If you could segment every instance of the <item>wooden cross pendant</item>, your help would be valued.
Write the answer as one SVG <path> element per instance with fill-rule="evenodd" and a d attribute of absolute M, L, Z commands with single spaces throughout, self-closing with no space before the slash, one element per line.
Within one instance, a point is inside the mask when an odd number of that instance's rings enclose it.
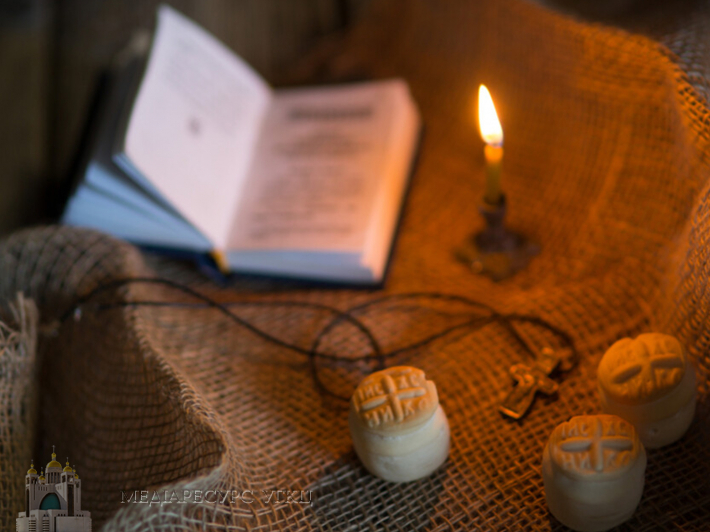
<path fill-rule="evenodd" d="M 510 373 L 517 384 L 499 407 L 501 413 L 513 419 L 520 419 L 526 414 L 533 402 L 536 393 L 539 392 L 549 396 L 557 392 L 558 384 L 548 377 L 559 364 L 561 359 L 550 348 L 544 348 L 532 367 L 522 364 L 516 364 L 510 368 Z"/>

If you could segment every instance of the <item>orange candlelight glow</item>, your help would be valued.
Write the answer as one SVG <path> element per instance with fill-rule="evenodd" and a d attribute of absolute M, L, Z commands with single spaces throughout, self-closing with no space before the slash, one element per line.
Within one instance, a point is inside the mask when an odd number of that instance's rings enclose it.
<path fill-rule="evenodd" d="M 503 132 L 490 93 L 484 84 L 479 86 L 478 106 L 479 126 L 481 136 L 486 144 L 484 153 L 486 161 L 486 183 L 484 199 L 487 204 L 497 205 L 502 201 L 501 173 L 503 154 Z"/>
<path fill-rule="evenodd" d="M 500 146 L 503 144 L 503 133 L 501 125 L 497 115 L 496 110 L 489 92 L 485 85 L 480 85 L 478 99 L 478 107 L 479 127 L 481 136 L 485 143 L 489 145 Z"/>

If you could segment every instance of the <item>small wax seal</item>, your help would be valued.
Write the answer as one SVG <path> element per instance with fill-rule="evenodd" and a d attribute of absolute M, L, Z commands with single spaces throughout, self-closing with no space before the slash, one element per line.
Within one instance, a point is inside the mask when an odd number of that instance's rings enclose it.
<path fill-rule="evenodd" d="M 644 448 L 632 424 L 618 416 L 608 415 L 576 416 L 554 428 L 543 453 L 542 469 L 546 500 L 551 513 L 566 526 L 581 532 L 601 532 L 616 526 L 630 518 L 638 505 L 643 491 L 646 456 Z"/>
<path fill-rule="evenodd" d="M 420 369 L 404 366 L 397 366 L 371 374 L 362 381 L 353 394 L 350 405 L 349 424 L 355 450 L 364 466 L 373 474 L 385 480 L 396 482 L 412 481 L 429 475 L 445 461 L 448 455 L 450 434 L 448 420 L 439 403 L 436 385 L 425 377 L 425 373 Z"/>
<path fill-rule="evenodd" d="M 694 416 L 697 393 L 695 371 L 679 341 L 671 336 L 658 333 L 641 334 L 635 339 L 625 338 L 614 343 L 604 355 L 598 367 L 598 384 L 602 409 L 607 413 L 620 416 L 633 423 L 645 448 L 658 448 L 680 439 L 688 428 Z"/>

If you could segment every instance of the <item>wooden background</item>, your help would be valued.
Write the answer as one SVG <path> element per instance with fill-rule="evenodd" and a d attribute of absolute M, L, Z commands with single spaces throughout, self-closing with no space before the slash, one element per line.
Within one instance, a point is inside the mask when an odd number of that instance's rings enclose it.
<path fill-rule="evenodd" d="M 99 74 L 137 28 L 153 29 L 157 0 L 1 0 L 0 5 L 0 236 L 22 226 L 51 220 L 51 213 L 57 210 L 61 195 L 61 184 L 66 180 Z M 249 62 L 270 82 L 278 82 L 283 72 L 319 40 L 343 30 L 358 16 L 367 0 L 170 0 L 169 3 L 207 28 Z"/>

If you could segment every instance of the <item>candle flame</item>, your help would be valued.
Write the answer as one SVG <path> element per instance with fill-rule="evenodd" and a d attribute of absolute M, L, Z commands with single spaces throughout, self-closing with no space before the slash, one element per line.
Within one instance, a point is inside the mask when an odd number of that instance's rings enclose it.
<path fill-rule="evenodd" d="M 490 94 L 485 85 L 480 85 L 478 99 L 478 109 L 479 125 L 481 136 L 486 144 L 500 146 L 503 142 L 503 131 L 499 120 Z"/>

